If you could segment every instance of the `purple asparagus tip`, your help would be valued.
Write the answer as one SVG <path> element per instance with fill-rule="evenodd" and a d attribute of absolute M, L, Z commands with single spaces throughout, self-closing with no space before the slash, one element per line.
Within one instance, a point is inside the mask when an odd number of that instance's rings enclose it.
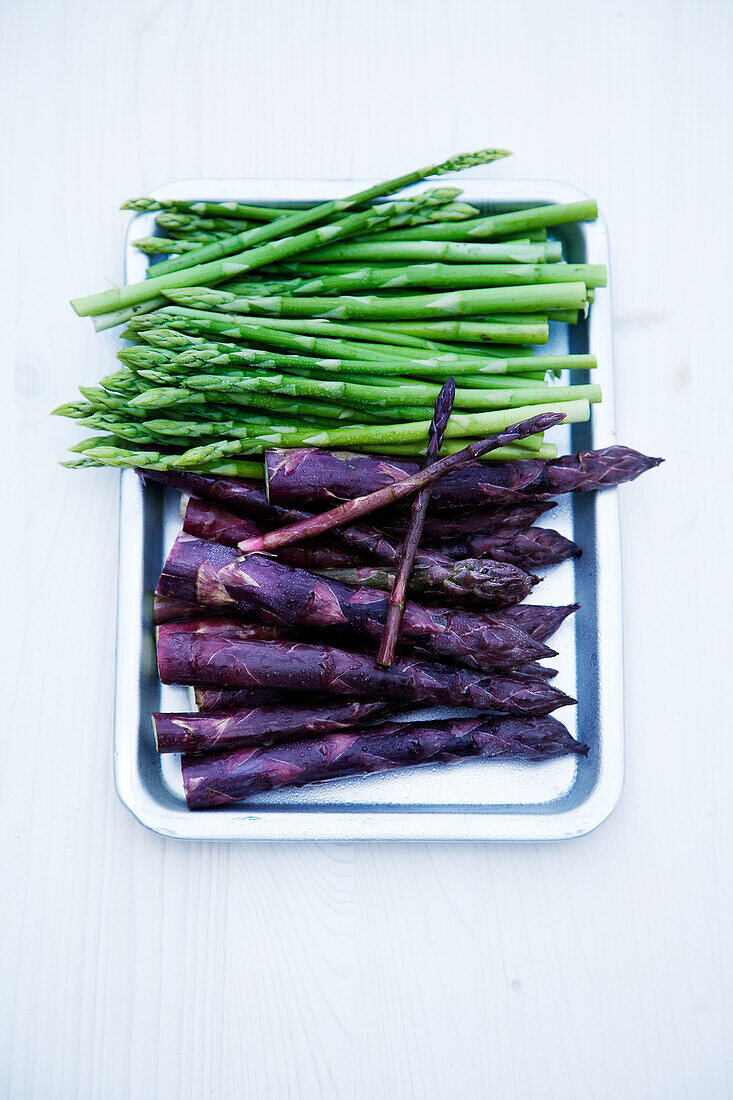
<path fill-rule="evenodd" d="M 429 442 L 427 450 L 427 457 L 429 461 L 437 456 L 442 446 L 445 431 L 453 409 L 455 394 L 455 379 L 451 376 L 443 385 L 436 399 L 434 411 L 429 434 Z"/>

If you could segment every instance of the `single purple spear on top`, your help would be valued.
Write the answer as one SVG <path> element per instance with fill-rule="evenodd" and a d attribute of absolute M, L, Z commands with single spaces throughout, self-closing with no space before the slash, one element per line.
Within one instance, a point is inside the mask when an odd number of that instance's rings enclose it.
<path fill-rule="evenodd" d="M 417 494 L 413 502 L 407 533 L 401 549 L 395 581 L 389 597 L 385 622 L 376 662 L 383 667 L 390 667 L 394 659 L 395 649 L 405 606 L 407 589 L 422 534 L 424 522 L 433 486 L 427 484 Z M 434 412 L 429 431 L 429 437 L 426 455 L 426 465 L 430 465 L 436 461 L 443 443 L 444 434 L 452 411 L 455 394 L 455 380 L 451 376 L 442 387 L 436 399 Z"/>

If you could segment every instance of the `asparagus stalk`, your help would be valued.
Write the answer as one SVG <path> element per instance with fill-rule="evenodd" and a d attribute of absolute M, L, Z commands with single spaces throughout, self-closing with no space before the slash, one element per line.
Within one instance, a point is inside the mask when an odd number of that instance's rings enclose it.
<path fill-rule="evenodd" d="M 461 290 L 434 295 L 412 295 L 404 297 L 387 297 L 373 296 L 328 298 L 258 297 L 237 300 L 238 311 L 246 313 L 300 317 L 320 317 L 338 320 L 392 320 L 407 321 L 411 319 L 479 315 L 500 311 L 521 313 L 549 309 L 579 309 L 586 302 L 586 285 L 582 282 L 557 283 Z"/>
<path fill-rule="evenodd" d="M 548 256 L 557 255 L 557 249 L 545 244 L 485 244 L 443 243 L 439 241 L 426 240 L 422 241 L 385 241 L 351 242 L 334 246 L 326 245 L 314 251 L 301 253 L 299 263 L 359 262 L 428 261 L 436 260 L 463 263 L 539 264 L 547 262 Z"/>
<path fill-rule="evenodd" d="M 406 595 L 421 538 L 432 487 L 428 484 L 417 493 L 413 501 L 406 537 L 402 546 L 393 585 L 391 587 L 384 627 L 377 655 L 377 663 L 382 667 L 390 667 L 394 661 L 395 651 L 406 603 Z M 454 379 L 450 378 L 441 389 L 436 398 L 433 418 L 431 423 L 426 454 L 426 466 L 431 466 L 436 461 L 442 445 L 445 430 L 452 411 L 456 392 Z"/>
<path fill-rule="evenodd" d="M 244 204 L 232 201 L 212 202 L 182 200 L 178 199 L 170 200 L 148 197 L 142 197 L 129 200 L 122 204 L 121 209 L 140 213 L 152 211 L 165 211 L 209 218 L 246 219 L 265 222 L 275 221 L 292 214 L 292 210 L 279 208 Z"/>
<path fill-rule="evenodd" d="M 450 515 L 429 516 L 424 520 L 423 537 L 426 541 L 444 540 L 476 534 L 487 535 L 499 529 L 505 530 L 512 529 L 519 531 L 531 527 L 542 514 L 557 506 L 553 501 L 538 500 L 520 504 L 500 506 L 493 508 L 474 508 L 454 516 Z M 407 523 L 393 520 L 381 525 L 385 533 L 401 535 L 406 529 Z"/>
<path fill-rule="evenodd" d="M 215 542 L 235 548 L 240 540 L 262 534 L 262 528 L 253 521 L 234 516 L 193 496 L 187 503 L 183 520 L 183 532 L 197 539 Z M 310 544 L 306 547 L 287 547 L 280 556 L 283 561 L 291 565 L 317 571 L 323 568 L 336 568 L 354 565 L 355 557 L 336 542 L 325 539 Z M 233 553 L 230 560 L 234 561 L 240 555 Z"/>
<path fill-rule="evenodd" d="M 506 608 L 503 614 L 511 619 L 523 630 L 531 636 L 541 641 L 547 640 L 559 627 L 568 616 L 578 610 L 580 605 L 576 603 L 571 605 L 559 606 L 537 605 L 522 603 L 512 607 Z"/>
<path fill-rule="evenodd" d="M 166 597 L 156 593 L 154 600 L 155 623 L 166 624 L 166 629 L 170 631 L 213 635 L 225 637 L 264 641 L 293 641 L 292 632 L 285 632 L 282 627 L 254 622 L 238 617 L 211 616 L 201 605 Z M 568 616 L 578 610 L 580 605 L 576 604 L 561 606 L 538 605 L 522 603 L 507 608 L 495 614 L 496 618 L 514 623 L 536 640 L 545 641 L 554 633 Z M 549 679 L 555 672 L 543 666 L 530 663 L 513 671 L 528 675 L 540 675 Z M 259 705 L 278 700 L 246 699 L 241 704 Z M 205 709 L 227 709 L 221 702 L 216 708 L 210 706 Z"/>
<path fill-rule="evenodd" d="M 153 713 L 152 719 L 157 751 L 161 753 L 198 753 L 291 741 L 306 737 L 318 737 L 353 727 L 386 715 L 395 708 L 386 702 L 356 701 L 331 701 L 324 703 L 281 703 L 204 715 L 181 713 Z"/>
<path fill-rule="evenodd" d="M 194 687 L 194 697 L 196 706 L 200 712 L 204 712 L 239 709 L 245 707 L 276 704 L 298 699 L 301 695 L 291 694 L 279 689 L 208 689 L 201 687 Z M 329 696 L 308 695 L 308 702 L 316 702 Z"/>
<path fill-rule="evenodd" d="M 487 556 L 496 560 L 516 565 L 524 569 L 533 569 L 560 563 L 570 557 L 579 557 L 582 553 L 580 546 L 553 530 L 532 527 L 521 531 L 510 528 L 487 534 L 472 534 L 465 537 L 440 543 L 439 550 L 448 557 L 458 560 L 463 558 Z"/>
<path fill-rule="evenodd" d="M 501 236 L 521 234 L 525 231 L 578 221 L 593 220 L 597 217 L 597 206 L 595 200 L 589 199 L 574 203 L 552 204 L 504 213 L 467 221 L 454 225 L 420 227 L 417 231 L 408 229 L 389 231 L 369 238 L 373 240 L 437 240 L 454 241 L 491 240 Z"/>
<path fill-rule="evenodd" d="M 205 757 L 187 755 L 182 758 L 183 781 L 189 810 L 199 810 L 245 800 L 254 794 L 284 787 L 425 763 L 454 763 L 467 758 L 509 757 L 530 760 L 544 760 L 574 753 L 586 755 L 588 746 L 575 741 L 562 724 L 550 718 L 521 721 L 483 717 L 476 719 L 452 719 L 441 722 L 388 723 L 378 728 L 326 735 L 316 739 L 275 746 L 222 751 Z"/>
<path fill-rule="evenodd" d="M 144 281 L 71 301 L 72 306 L 80 316 L 96 315 L 144 302 L 172 287 L 192 284 L 210 285 L 326 242 L 351 235 L 410 217 L 428 205 L 440 204 L 455 193 L 452 189 L 440 189 L 409 200 L 397 200 L 345 218 L 341 221 L 278 240 L 269 239 L 287 232 L 286 219 L 205 246 L 181 257 L 174 258 L 156 266 L 155 274 Z M 248 248 L 240 242 L 245 238 L 251 238 L 250 245 L 257 235 L 268 243 Z M 240 246 L 247 249 L 233 256 L 229 250 L 236 251 Z M 236 242 L 233 250 L 228 242 Z"/>
<path fill-rule="evenodd" d="M 219 232 L 224 232 L 230 235 L 250 227 L 243 225 L 242 218 L 214 216 L 205 217 L 189 213 L 162 211 L 156 215 L 156 221 L 159 227 L 173 234 L 195 235 L 200 233 Z M 263 220 L 275 220 L 273 217 Z M 283 217 L 283 211 L 278 212 Z"/>
<path fill-rule="evenodd" d="M 213 394 L 215 400 L 225 402 L 230 395 L 241 396 L 250 393 L 275 393 L 293 397 L 311 397 L 317 400 L 324 399 L 372 411 L 392 407 L 429 408 L 435 401 L 440 388 L 430 383 L 406 380 L 402 383 L 382 386 L 364 385 L 338 378 L 318 379 L 305 376 L 262 371 L 254 369 L 246 373 L 231 371 L 223 374 L 215 373 L 186 375 L 178 387 L 166 386 L 161 389 L 146 390 L 131 399 L 130 407 L 136 409 L 153 409 L 167 406 L 179 400 L 191 405 L 199 394 Z M 558 401 L 587 400 L 594 403 L 601 399 L 601 388 L 594 384 L 547 388 L 543 386 L 500 389 L 463 388 L 456 390 L 455 407 L 468 410 L 504 409 Z"/>
<path fill-rule="evenodd" d="M 180 633 L 159 636 L 157 652 L 159 673 L 163 683 L 195 684 L 201 687 L 275 689 L 297 692 L 347 696 L 353 698 L 396 700 L 402 704 L 451 705 L 529 716 L 540 716 L 575 701 L 549 684 L 510 673 L 492 674 L 415 658 L 398 658 L 390 669 L 380 669 L 371 656 L 326 646 L 300 643 L 265 642 Z"/>
<path fill-rule="evenodd" d="M 476 288 L 582 281 L 587 287 L 604 286 L 606 281 L 605 265 L 555 263 L 555 264 L 538 263 L 472 263 L 425 263 L 408 266 L 382 268 L 366 267 L 341 274 L 298 280 L 289 291 L 285 283 L 281 292 L 299 296 L 338 295 L 373 289 L 391 290 L 409 287 L 421 287 L 437 289 Z M 257 293 L 255 283 L 249 292 L 241 296 L 247 297 Z M 236 312 L 236 307 L 230 302 L 226 307 Z"/>
<path fill-rule="evenodd" d="M 594 451 L 583 451 L 547 462 L 536 460 L 490 467 L 475 464 L 443 476 L 434 489 L 432 503 L 443 508 L 459 508 L 526 501 L 528 494 L 553 496 L 565 492 L 589 491 L 615 486 L 634 479 L 647 470 L 659 465 L 662 459 L 648 457 L 628 447 L 613 446 Z M 402 480 L 415 474 L 420 468 L 418 463 L 353 454 L 337 454 L 316 450 L 300 450 L 284 452 L 273 450 L 266 454 L 268 492 L 271 501 L 278 505 L 296 506 L 304 502 L 347 500 L 387 488 L 395 488 Z"/>
<path fill-rule="evenodd" d="M 381 635 L 386 616 L 387 598 L 375 593 L 373 599 L 365 600 L 362 591 L 257 554 L 227 562 L 231 549 L 181 535 L 175 542 L 162 571 L 157 591 L 163 595 L 201 604 L 216 610 L 236 610 L 254 614 L 289 627 L 313 627 L 334 633 L 336 637 L 372 639 Z M 455 610 L 432 610 L 410 602 L 406 603 L 399 636 L 399 642 L 441 659 L 448 658 L 473 668 L 511 667 L 553 655 L 552 651 L 506 621 L 488 614 Z"/>
<path fill-rule="evenodd" d="M 166 237 L 147 236 L 132 241 L 132 246 L 147 255 L 177 255 L 200 249 L 202 242 L 199 237 L 195 240 L 185 239 L 175 239 Z M 207 234 L 205 244 L 219 238 L 213 234 Z"/>

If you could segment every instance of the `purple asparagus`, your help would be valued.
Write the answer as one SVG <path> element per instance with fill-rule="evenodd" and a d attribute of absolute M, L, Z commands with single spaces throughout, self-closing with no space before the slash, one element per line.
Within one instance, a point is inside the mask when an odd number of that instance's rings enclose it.
<path fill-rule="evenodd" d="M 542 514 L 556 506 L 555 501 L 541 501 L 523 503 L 492 508 L 478 508 L 454 514 L 426 517 L 423 530 L 423 536 L 426 541 L 431 541 L 465 536 L 471 534 L 489 534 L 501 528 L 525 529 L 531 527 Z M 393 521 L 381 525 L 386 534 L 401 535 L 406 529 L 406 522 Z"/>
<path fill-rule="evenodd" d="M 379 637 L 385 620 L 387 597 L 377 590 L 346 585 L 258 554 L 234 561 L 235 550 L 181 534 L 175 542 L 161 574 L 157 591 L 162 595 L 199 603 L 216 610 L 248 612 L 288 627 L 307 627 L 327 631 L 341 639 Z M 489 613 L 427 608 L 411 601 L 406 604 L 399 639 L 405 646 L 418 646 L 430 656 L 452 660 L 474 668 L 510 667 L 555 654 L 552 650 L 532 638 L 514 624 Z"/>
<path fill-rule="evenodd" d="M 183 531 L 195 537 L 236 547 L 240 541 L 261 535 L 264 528 L 252 520 L 241 518 L 199 498 L 191 497 L 187 502 L 183 522 Z M 348 566 L 359 560 L 354 554 L 346 551 L 335 542 L 325 539 L 314 540 L 305 547 L 286 547 L 281 551 L 280 558 L 290 564 L 312 569 Z"/>
<path fill-rule="evenodd" d="M 481 557 L 485 555 L 494 560 L 512 564 L 527 570 L 558 564 L 570 557 L 579 557 L 583 551 L 577 544 L 551 529 L 532 527 L 524 531 L 509 528 L 487 535 L 470 535 L 465 538 L 439 543 L 439 550 L 449 558 L 459 560 L 468 557 Z"/>
<path fill-rule="evenodd" d="M 406 536 L 401 548 L 395 577 L 389 596 L 385 621 L 377 656 L 377 663 L 383 667 L 390 667 L 393 662 L 406 602 L 408 586 L 421 539 L 423 527 L 433 486 L 428 483 L 414 497 Z M 453 407 L 455 392 L 455 380 L 451 377 L 442 385 L 435 402 L 434 413 L 431 421 L 426 456 L 426 467 L 436 462 L 443 443 L 444 435 Z"/>
<path fill-rule="evenodd" d="M 493 609 L 509 607 L 516 604 L 528 594 L 537 578 L 515 566 L 490 559 L 467 559 L 444 566 L 436 564 L 430 567 L 418 564 L 414 567 L 410 581 L 410 590 L 419 594 L 429 602 L 439 601 L 451 603 L 469 597 Z M 349 585 L 365 586 L 389 592 L 394 585 L 395 571 L 380 565 L 363 565 L 337 569 L 319 569 L 318 574 Z"/>
<path fill-rule="evenodd" d="M 485 717 L 402 723 L 387 723 L 374 729 L 332 734 L 319 738 L 270 747 L 248 748 L 199 756 L 183 756 L 182 761 L 183 782 L 189 809 L 198 810 L 243 800 L 254 794 L 287 786 L 301 786 L 308 783 L 430 762 L 448 764 L 471 758 L 509 757 L 537 761 L 570 754 L 587 755 L 588 746 L 574 740 L 562 724 L 553 718 L 521 720 Z"/>
<path fill-rule="evenodd" d="M 158 668 L 163 683 L 192 684 L 207 688 L 279 689 L 290 692 L 344 695 L 357 698 L 396 700 L 401 703 L 462 706 L 528 716 L 538 716 L 576 701 L 542 680 L 505 673 L 489 674 L 421 659 L 398 658 L 389 670 L 380 669 L 371 656 L 326 646 L 298 643 L 252 641 L 213 636 L 170 632 L 158 638 Z"/>
<path fill-rule="evenodd" d="M 396 502 L 453 472 L 457 472 L 471 465 L 475 459 L 494 450 L 555 426 L 565 419 L 564 414 L 542 413 L 529 419 L 516 423 L 488 439 L 476 441 L 454 454 L 445 456 L 426 468 L 421 468 L 413 474 L 372 493 L 351 499 L 331 510 L 286 526 L 258 538 L 254 538 L 240 544 L 240 549 L 246 553 L 266 552 L 319 535 Z"/>
<path fill-rule="evenodd" d="M 540 641 L 544 641 L 554 633 L 568 616 L 579 609 L 580 605 L 576 603 L 562 606 L 536 605 L 523 603 L 506 609 L 502 612 L 503 616 L 511 619 L 524 631 Z"/>
<path fill-rule="evenodd" d="M 161 753 L 196 753 L 287 741 L 328 734 L 361 725 L 394 712 L 395 706 L 382 701 L 350 701 L 331 700 L 321 703 L 283 702 L 274 705 L 256 706 L 207 714 L 171 713 L 153 713 L 152 718 L 157 750 Z"/>
<path fill-rule="evenodd" d="M 236 710 L 249 707 L 266 706 L 298 701 L 303 694 L 288 693 L 280 689 L 243 688 L 239 689 L 209 689 L 202 687 L 194 687 L 194 699 L 196 707 L 202 712 Z M 328 698 L 328 696 L 309 694 L 307 700 L 309 704 Z"/>
<path fill-rule="evenodd" d="M 434 488 L 433 501 L 436 507 L 448 508 L 526 502 L 529 496 L 594 490 L 617 485 L 631 480 L 662 462 L 623 446 L 612 446 L 596 451 L 586 451 L 549 461 L 530 459 L 507 463 L 473 464 L 457 472 L 446 474 Z M 317 450 L 294 449 L 289 451 L 273 450 L 266 453 L 269 500 L 276 505 L 295 505 L 306 501 L 311 508 L 315 500 L 327 501 L 330 506 L 397 484 L 420 469 L 420 463 L 385 457 Z"/>

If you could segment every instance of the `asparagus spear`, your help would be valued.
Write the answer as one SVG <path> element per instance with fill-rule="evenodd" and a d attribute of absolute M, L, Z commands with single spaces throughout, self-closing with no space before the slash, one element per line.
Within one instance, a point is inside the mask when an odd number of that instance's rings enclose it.
<path fill-rule="evenodd" d="M 306 737 L 317 737 L 353 727 L 386 715 L 395 707 L 385 702 L 357 701 L 351 702 L 334 700 L 323 703 L 280 703 L 248 707 L 244 709 L 205 714 L 171 713 L 153 713 L 152 719 L 157 751 L 161 753 L 198 753 L 291 741 Z"/>
<path fill-rule="evenodd" d="M 326 245 L 314 251 L 301 253 L 299 263 L 345 262 L 351 264 L 365 261 L 376 262 L 437 260 L 461 263 L 484 263 L 535 264 L 547 262 L 548 254 L 555 255 L 556 250 L 543 243 L 537 244 L 485 244 L 443 243 L 437 240 L 390 242 L 384 241 L 350 242 L 334 246 Z"/>
<path fill-rule="evenodd" d="M 196 235 L 200 233 L 219 232 L 225 232 L 230 235 L 249 227 L 244 225 L 241 218 L 215 216 L 203 217 L 198 215 L 180 212 L 163 211 L 156 216 L 156 221 L 159 226 L 172 234 Z M 265 220 L 275 220 L 273 217 Z M 281 217 L 284 212 L 279 211 Z"/>
<path fill-rule="evenodd" d="M 276 393 L 293 397 L 311 397 L 317 400 L 325 399 L 373 412 L 390 407 L 428 408 L 435 402 L 440 386 L 409 379 L 385 382 L 379 387 L 333 378 L 320 379 L 252 368 L 246 372 L 229 370 L 222 373 L 187 374 L 177 387 L 169 385 L 137 394 L 130 402 L 130 407 L 136 409 L 151 409 L 166 407 L 179 400 L 191 405 L 198 394 L 213 394 L 215 400 L 225 402 L 230 395 L 241 396 L 251 393 Z M 586 400 L 597 403 L 601 396 L 601 388 L 595 384 L 548 388 L 544 386 L 497 389 L 460 388 L 456 392 L 456 408 L 468 410 L 503 409 L 557 401 Z M 179 378 L 170 378 L 169 382 L 179 382 Z M 145 370 L 140 377 L 150 377 Z M 319 409 L 316 405 L 312 410 L 315 415 Z"/>
<path fill-rule="evenodd" d="M 394 660 L 395 650 L 406 603 L 406 594 L 422 534 L 424 521 L 433 487 L 428 484 L 417 493 L 413 501 L 406 537 L 401 548 L 394 581 L 391 587 L 384 627 L 377 655 L 377 663 L 383 667 L 390 667 Z M 426 466 L 430 466 L 437 460 L 443 441 L 444 433 L 453 408 L 456 391 L 454 378 L 449 378 L 436 397 L 434 413 L 430 428 L 426 456 Z"/>
<path fill-rule="evenodd" d="M 217 507 L 192 496 L 187 502 L 183 522 L 183 532 L 197 539 L 218 542 L 235 548 L 240 540 L 262 534 L 262 528 L 252 521 L 232 515 Z M 340 568 L 353 565 L 356 557 L 333 540 L 323 539 L 304 547 L 288 547 L 280 557 L 286 563 L 307 569 L 318 570 L 322 568 Z M 231 560 L 236 560 L 239 554 L 233 554 Z"/>
<path fill-rule="evenodd" d="M 202 242 L 200 238 L 194 240 L 184 239 L 176 240 L 172 238 L 152 236 L 142 237 L 132 241 L 132 246 L 147 255 L 176 255 L 200 249 L 202 244 L 219 239 L 213 234 L 206 234 L 206 241 Z"/>
<path fill-rule="evenodd" d="M 216 610 L 236 610 L 253 613 L 289 627 L 312 627 L 333 632 L 336 636 L 367 639 L 380 636 L 386 615 L 387 599 L 376 591 L 366 599 L 364 591 L 256 554 L 236 561 L 226 561 L 231 549 L 182 535 L 177 538 L 163 568 L 157 590 L 160 594 L 201 604 Z M 398 641 L 436 657 L 452 659 L 474 668 L 510 667 L 553 655 L 553 651 L 504 620 L 484 614 L 455 610 L 432 610 L 410 602 L 406 604 Z"/>
<path fill-rule="evenodd" d="M 615 445 L 595 451 L 583 451 L 550 461 L 532 460 L 489 467 L 475 464 L 441 477 L 433 492 L 433 504 L 446 508 L 522 502 L 530 495 L 552 495 L 574 491 L 589 491 L 617 485 L 634 479 L 647 470 L 659 465 L 662 460 L 648 457 L 628 447 Z M 273 504 L 292 506 L 322 500 L 332 503 L 365 495 L 380 489 L 393 487 L 420 469 L 420 463 L 400 460 L 386 460 L 371 456 L 312 450 L 276 451 L 266 453 L 267 480 L 269 497 Z"/>
<path fill-rule="evenodd" d="M 560 563 L 570 557 L 580 556 L 583 552 L 578 545 L 553 530 L 532 527 L 527 530 L 506 529 L 487 534 L 473 534 L 463 538 L 439 543 L 439 550 L 447 556 L 457 560 L 462 558 L 487 556 L 495 560 L 510 563 L 525 569 L 533 569 Z"/>
<path fill-rule="evenodd" d="M 163 683 L 195 684 L 202 687 L 276 689 L 288 691 L 395 700 L 401 703 L 462 706 L 528 716 L 539 716 L 575 701 L 546 682 L 508 673 L 492 674 L 415 658 L 398 658 L 389 670 L 380 669 L 372 657 L 327 646 L 299 643 L 263 642 L 193 634 L 177 633 L 159 637 L 157 652 L 159 673 Z"/>
<path fill-rule="evenodd" d="M 580 605 L 576 603 L 571 605 L 559 606 L 538 605 L 522 603 L 512 607 L 507 608 L 502 612 L 505 617 L 510 618 L 523 630 L 540 641 L 545 641 L 554 633 L 568 616 L 578 610 Z"/>
<path fill-rule="evenodd" d="M 229 690 L 225 689 L 208 689 L 201 687 L 194 687 L 194 697 L 196 706 L 200 712 L 205 712 L 240 709 L 244 707 L 279 704 L 289 701 L 296 701 L 302 694 L 289 693 L 279 689 L 268 689 L 246 688 Z M 308 703 L 316 702 L 329 696 L 310 695 L 308 697 Z"/>
<path fill-rule="evenodd" d="M 586 755 L 588 746 L 575 741 L 561 723 L 549 718 L 522 721 L 483 717 L 475 719 L 452 719 L 440 722 L 387 723 L 378 728 L 324 736 L 317 739 L 275 746 L 223 751 L 204 757 L 187 755 L 182 758 L 183 781 L 189 810 L 200 810 L 244 800 L 257 793 L 290 786 L 424 763 L 454 763 L 467 758 L 509 757 L 530 760 L 545 760 L 573 753 Z"/>
<path fill-rule="evenodd" d="M 238 616 L 212 616 L 211 611 L 199 604 L 164 596 L 156 592 L 154 596 L 154 622 L 159 625 L 165 624 L 175 632 L 183 631 L 204 632 L 223 637 L 247 638 L 253 640 L 293 641 L 294 635 L 292 630 L 286 631 L 279 626 L 256 623 Z M 494 613 L 498 619 L 512 622 L 536 640 L 543 642 L 549 639 L 567 617 L 579 608 L 579 604 L 559 606 L 519 603 Z M 544 666 L 529 662 L 513 670 L 515 674 L 521 672 L 526 675 L 540 675 L 544 677 L 555 675 L 554 671 Z M 239 703 L 257 705 L 278 700 L 248 699 Z M 205 709 L 221 709 L 226 707 L 223 702 Z"/>
<path fill-rule="evenodd" d="M 430 295 L 411 295 L 404 297 L 366 296 L 359 297 L 317 298 L 276 296 L 271 298 L 259 297 L 237 300 L 238 311 L 245 313 L 299 317 L 319 317 L 338 320 L 390 320 L 407 321 L 411 319 L 479 315 L 500 311 L 520 313 L 556 309 L 581 309 L 586 301 L 586 285 L 582 282 L 557 282 L 539 285 L 491 287 L 487 289 L 459 290 Z"/>
<path fill-rule="evenodd" d="M 425 263 L 399 267 L 366 267 L 341 274 L 298 280 L 290 291 L 284 285 L 281 292 L 301 296 L 337 295 L 372 289 L 398 289 L 406 287 L 419 287 L 445 289 L 537 284 L 580 281 L 589 286 L 605 285 L 606 274 L 604 265 L 555 263 L 545 264 L 539 263 L 472 263 Z M 250 292 L 241 294 L 246 297 L 257 293 L 255 283 Z M 230 301 L 226 308 L 237 311 Z"/>
<path fill-rule="evenodd" d="M 171 287 L 189 285 L 193 282 L 203 285 L 213 284 L 326 242 L 411 218 L 414 214 L 430 205 L 440 205 L 456 192 L 452 189 L 440 189 L 411 199 L 398 200 L 372 208 L 364 213 L 351 215 L 338 222 L 295 235 L 288 235 L 279 240 L 269 239 L 287 232 L 286 219 L 205 246 L 181 257 L 174 258 L 158 265 L 154 275 L 144 281 L 71 301 L 72 306 L 80 316 L 94 315 L 144 302 Z M 245 238 L 257 238 L 269 242 L 257 247 L 250 247 L 233 256 Z M 207 261 L 201 260 L 205 253 L 208 257 Z"/>
<path fill-rule="evenodd" d="M 423 488 L 426 484 L 453 471 L 459 471 L 480 455 L 498 447 L 551 427 L 561 421 L 563 414 L 545 413 L 506 429 L 490 440 L 472 444 L 457 455 L 449 456 L 433 464 L 429 469 L 421 470 L 411 476 L 369 495 L 355 498 L 327 513 L 287 526 L 258 540 L 252 540 L 241 545 L 242 552 L 259 552 L 308 538 L 377 510 Z M 295 459 L 297 464 L 302 452 L 296 452 Z M 268 460 L 268 475 L 271 466 Z"/>
<path fill-rule="evenodd" d="M 552 204 L 483 217 L 449 226 L 435 226 L 421 227 L 417 230 L 394 230 L 370 237 L 371 240 L 443 240 L 454 241 L 491 240 L 508 234 L 517 235 L 529 230 L 577 221 L 594 220 L 597 216 L 597 206 L 594 200 L 588 199 L 576 203 Z"/>
<path fill-rule="evenodd" d="M 264 222 L 275 221 L 291 214 L 293 210 L 244 204 L 231 201 L 214 202 L 194 201 L 176 199 L 170 200 L 148 197 L 141 197 L 128 200 L 120 208 L 140 213 L 152 211 L 171 211 L 204 217 L 249 219 Z"/>
<path fill-rule="evenodd" d="M 542 514 L 556 506 L 555 502 L 541 500 L 491 508 L 475 508 L 456 515 L 427 516 L 423 530 L 423 538 L 427 541 L 444 540 L 472 534 L 489 534 L 500 528 L 522 530 L 531 527 Z M 402 534 L 406 529 L 406 522 L 392 519 L 386 523 L 382 523 L 382 529 L 389 534 Z"/>

